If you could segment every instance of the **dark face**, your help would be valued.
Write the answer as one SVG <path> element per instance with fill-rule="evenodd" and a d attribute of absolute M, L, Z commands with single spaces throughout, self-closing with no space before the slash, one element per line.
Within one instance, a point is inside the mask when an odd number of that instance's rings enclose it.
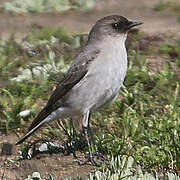
<path fill-rule="evenodd" d="M 111 16 L 107 16 L 97 21 L 97 22 L 94 27 L 93 27 L 91 31 L 90 36 L 97 39 L 98 38 L 100 39 L 108 36 L 109 35 L 115 37 L 120 36 L 118 35 L 122 36 L 122 35 L 127 33 L 130 28 L 131 30 L 131 28 L 142 24 L 142 22 L 134 22 L 130 21 L 124 17 L 122 16 L 117 15 L 113 15 Z"/>
<path fill-rule="evenodd" d="M 142 24 L 142 22 L 134 22 L 130 21 L 124 17 L 123 16 L 113 15 L 111 16 L 107 16 L 101 19 L 96 23 L 99 24 L 103 26 L 107 26 L 108 29 L 111 28 L 116 31 L 123 32 L 125 32 L 132 28 L 132 27 L 137 26 Z"/>
<path fill-rule="evenodd" d="M 143 23 L 141 22 L 134 22 L 130 21 L 125 18 L 121 16 L 116 19 L 114 19 L 111 21 L 115 21 L 111 23 L 112 28 L 117 31 L 124 32 L 128 31 L 130 29 L 135 26 L 140 25 Z"/>

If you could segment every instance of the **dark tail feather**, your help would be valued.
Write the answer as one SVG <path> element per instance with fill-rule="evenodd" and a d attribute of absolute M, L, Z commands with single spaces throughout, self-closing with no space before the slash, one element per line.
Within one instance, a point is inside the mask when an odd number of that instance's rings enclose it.
<path fill-rule="evenodd" d="M 44 124 L 44 120 L 50 113 L 51 112 L 47 112 L 45 108 L 38 114 L 38 115 L 34 120 L 31 125 L 29 129 L 28 130 L 28 131 L 25 136 L 16 143 L 16 145 L 21 144 L 23 142 L 30 136 L 38 129 Z"/>
<path fill-rule="evenodd" d="M 45 118 L 51 114 L 51 111 L 47 111 L 45 107 L 37 116 L 31 124 L 31 125 L 28 129 L 28 133 L 30 131 L 43 121 Z"/>
<path fill-rule="evenodd" d="M 37 130 L 45 123 L 43 121 L 40 123 L 26 134 L 24 137 L 17 142 L 16 141 L 16 145 L 21 144 L 23 142 Z"/>

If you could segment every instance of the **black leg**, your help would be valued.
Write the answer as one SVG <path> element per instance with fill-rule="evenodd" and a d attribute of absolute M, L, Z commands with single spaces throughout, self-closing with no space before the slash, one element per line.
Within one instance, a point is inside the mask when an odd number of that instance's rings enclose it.
<path fill-rule="evenodd" d="M 85 115 L 84 113 L 83 124 L 83 132 L 85 136 L 87 142 L 89 153 L 87 157 L 87 161 L 83 162 L 82 161 L 78 161 L 81 165 L 86 164 L 89 162 L 93 163 L 92 164 L 92 165 L 99 166 L 106 160 L 107 162 L 107 159 L 100 153 L 99 152 L 95 142 L 94 135 L 91 128 L 89 124 L 90 116 L 89 110 L 88 113 L 87 111 Z M 92 146 L 94 147 L 95 151 L 96 152 L 92 153 Z M 98 158 L 101 161 L 97 161 Z M 94 158 L 96 157 L 97 159 L 95 160 Z"/>
<path fill-rule="evenodd" d="M 98 152 L 98 149 L 94 138 L 94 134 L 92 129 L 89 125 L 88 129 L 89 129 L 90 136 L 92 140 L 93 145 L 95 149 L 95 152 Z"/>
<path fill-rule="evenodd" d="M 94 138 L 94 134 L 92 129 L 89 125 L 89 131 L 92 141 L 95 151 L 94 155 L 98 157 L 97 158 L 102 160 L 103 161 L 108 161 L 106 157 L 102 154 L 100 153 L 98 149 Z"/>
<path fill-rule="evenodd" d="M 93 157 L 93 155 L 91 145 L 91 141 L 90 141 L 91 139 L 89 137 L 89 127 L 90 113 L 88 110 L 84 115 L 82 124 L 83 132 L 85 136 L 87 142 L 89 153 L 87 159 L 88 157 L 87 161 L 83 162 L 80 162 L 80 164 L 85 164 L 89 162 L 89 161 L 94 165 L 98 166 L 98 165 L 95 161 Z"/>
<path fill-rule="evenodd" d="M 88 161 L 86 162 L 90 161 L 93 165 L 98 166 L 98 165 L 95 161 L 93 155 L 90 141 L 89 136 L 89 131 L 88 133 L 89 128 L 83 127 L 84 132 L 85 136 L 88 146 L 89 153 L 88 156 Z"/>
<path fill-rule="evenodd" d="M 83 132 L 84 132 L 87 143 L 88 144 L 89 156 L 92 156 L 92 150 L 90 141 L 88 132 L 88 128 L 83 127 Z"/>

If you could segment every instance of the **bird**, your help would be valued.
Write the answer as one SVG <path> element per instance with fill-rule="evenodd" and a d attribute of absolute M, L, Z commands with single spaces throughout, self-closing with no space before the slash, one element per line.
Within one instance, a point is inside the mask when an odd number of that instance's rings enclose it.
<path fill-rule="evenodd" d="M 45 124 L 58 119 L 71 118 L 74 116 L 82 116 L 82 127 L 87 143 L 89 152 L 88 159 L 91 163 L 96 165 L 92 151 L 91 143 L 94 144 L 95 150 L 97 155 L 100 155 L 94 139 L 90 125 L 90 116 L 100 108 L 108 105 L 114 102 L 117 97 L 122 86 L 125 78 L 128 67 L 128 62 L 127 51 L 125 43 L 129 29 L 142 24 L 144 22 L 136 21 L 132 21 L 120 15 L 109 15 L 98 20 L 92 28 L 88 36 L 87 42 L 72 63 L 65 76 L 59 83 L 51 95 L 45 107 L 40 112 L 31 124 L 27 132 L 22 139 L 20 139 L 15 145 L 21 144 L 23 142 L 37 130 Z"/>

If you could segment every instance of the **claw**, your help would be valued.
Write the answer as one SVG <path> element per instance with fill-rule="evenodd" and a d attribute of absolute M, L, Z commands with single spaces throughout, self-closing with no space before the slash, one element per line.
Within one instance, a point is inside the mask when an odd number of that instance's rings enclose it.
<path fill-rule="evenodd" d="M 106 162 L 108 162 L 107 158 L 103 155 L 100 153 L 99 152 L 97 146 L 96 147 L 94 136 L 92 130 L 89 125 L 88 123 L 88 127 L 83 127 L 84 132 L 88 147 L 89 151 L 89 154 L 84 156 L 86 157 L 84 158 L 87 158 L 87 161 L 79 163 L 82 164 L 80 165 L 87 164 L 88 162 L 92 162 L 90 163 L 95 166 L 99 166 Z M 92 149 L 91 145 L 93 145 L 95 150 L 95 153 L 92 153 Z M 101 162 L 97 162 L 98 159 Z M 89 117 L 91 116 L 87 116 L 86 118 Z M 90 139 L 89 137 L 90 134 Z M 95 159 L 96 156 L 96 161 Z"/>
<path fill-rule="evenodd" d="M 77 160 L 73 161 L 76 162 L 80 165 L 86 165 L 90 163 L 94 166 L 98 166 L 98 167 L 102 165 L 102 163 L 98 163 L 97 160 L 96 162 L 93 156 L 88 156 L 87 160 L 83 161 L 84 160 Z"/>
<path fill-rule="evenodd" d="M 109 164 L 109 162 L 107 158 L 102 154 L 97 151 L 98 152 L 93 153 L 92 155 L 88 154 L 87 153 L 84 157 L 87 159 L 85 161 L 81 160 L 77 160 L 73 161 L 76 162 L 80 165 L 85 165 L 90 164 L 94 166 L 98 166 L 98 167 L 105 163 L 105 164 Z"/>
<path fill-rule="evenodd" d="M 97 150 L 94 154 L 95 157 L 96 155 L 97 159 L 99 159 L 105 162 L 105 161 L 108 162 L 108 160 L 103 154 L 98 151 Z"/>

